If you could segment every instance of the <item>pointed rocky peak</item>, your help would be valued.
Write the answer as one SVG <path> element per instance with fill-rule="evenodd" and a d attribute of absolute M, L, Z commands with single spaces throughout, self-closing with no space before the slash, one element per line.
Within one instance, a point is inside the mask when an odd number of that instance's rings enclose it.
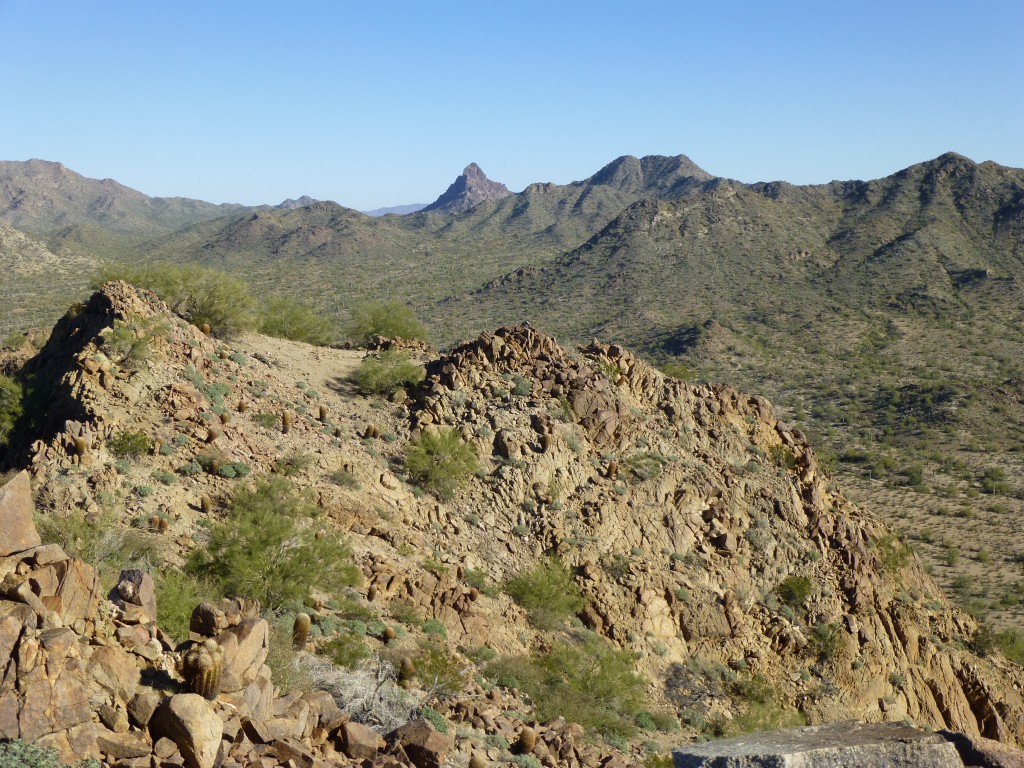
<path fill-rule="evenodd" d="M 465 212 L 485 201 L 503 199 L 511 194 L 506 185 L 489 180 L 480 167 L 474 162 L 466 166 L 462 173 L 437 200 L 421 210 L 426 211 L 438 211 L 452 214 Z"/>

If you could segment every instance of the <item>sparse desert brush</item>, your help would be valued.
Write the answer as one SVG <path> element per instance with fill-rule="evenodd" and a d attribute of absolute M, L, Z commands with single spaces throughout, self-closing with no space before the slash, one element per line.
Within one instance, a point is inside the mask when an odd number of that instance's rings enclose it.
<path fill-rule="evenodd" d="M 801 609 L 812 591 L 812 582 L 806 577 L 793 575 L 786 578 L 775 588 L 775 592 L 784 603 L 795 609 Z"/>
<path fill-rule="evenodd" d="M 629 738 L 637 732 L 635 722 L 637 715 L 646 710 L 645 683 L 635 672 L 635 655 L 628 651 L 615 649 L 608 641 L 592 633 L 583 633 L 569 641 L 556 641 L 547 653 L 534 657 L 517 657 L 501 659 L 488 664 L 485 670 L 487 676 L 499 684 L 527 691 L 536 706 L 538 720 L 547 721 L 560 716 L 571 722 L 581 723 L 588 732 Z"/>
<path fill-rule="evenodd" d="M 364 304 L 354 308 L 351 313 L 352 317 L 348 330 L 349 338 L 358 343 L 366 343 L 378 336 L 386 338 L 397 338 L 409 340 L 427 340 L 427 330 L 409 307 L 401 302 L 393 301 Z"/>
<path fill-rule="evenodd" d="M 442 499 L 447 499 L 478 470 L 479 464 L 474 447 L 463 440 L 458 431 L 452 428 L 439 428 L 425 431 L 409 442 L 405 462 L 405 468 L 413 480 Z"/>
<path fill-rule="evenodd" d="M 573 576 L 556 557 L 539 562 L 535 567 L 516 574 L 504 584 L 504 591 L 523 607 L 532 623 L 540 629 L 555 629 L 584 607 L 585 601 Z"/>
<path fill-rule="evenodd" d="M 272 296 L 267 301 L 265 306 L 260 313 L 259 328 L 260 332 L 271 336 L 318 345 L 325 345 L 331 343 L 335 336 L 333 324 L 311 307 L 291 297 L 283 296 Z"/>
<path fill-rule="evenodd" d="M 223 595 L 257 598 L 267 610 L 273 611 L 290 601 L 302 601 L 314 586 L 329 593 L 358 582 L 358 569 L 353 565 L 349 546 L 337 533 L 327 532 L 318 537 L 311 524 L 319 512 L 288 480 L 279 477 L 257 483 L 236 493 L 229 506 L 226 519 L 212 525 L 207 546 L 196 550 L 188 561 L 187 572 L 209 580 Z"/>
<path fill-rule="evenodd" d="M 191 616 L 196 606 L 217 596 L 216 591 L 209 583 L 177 568 L 168 568 L 161 573 L 154 573 L 157 601 L 158 625 L 173 638 L 180 641 L 188 638 Z"/>
<path fill-rule="evenodd" d="M 378 354 L 366 356 L 354 375 L 355 383 L 363 394 L 391 394 L 400 387 L 417 385 L 424 377 L 424 369 L 411 359 L 409 353 L 398 350 L 387 350 Z"/>

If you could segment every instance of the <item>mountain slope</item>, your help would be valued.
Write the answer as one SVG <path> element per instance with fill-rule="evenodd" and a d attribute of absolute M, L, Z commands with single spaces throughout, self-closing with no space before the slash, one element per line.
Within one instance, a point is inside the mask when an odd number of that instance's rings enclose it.
<path fill-rule="evenodd" d="M 187 198 L 169 198 L 151 197 L 109 179 L 99 180 L 86 178 L 58 163 L 39 160 L 22 161 L 0 161 L 0 222 L 36 235 L 56 236 L 80 226 L 97 227 L 109 233 L 143 240 L 198 221 L 252 209 L 247 206 L 229 204 L 217 205 Z"/>

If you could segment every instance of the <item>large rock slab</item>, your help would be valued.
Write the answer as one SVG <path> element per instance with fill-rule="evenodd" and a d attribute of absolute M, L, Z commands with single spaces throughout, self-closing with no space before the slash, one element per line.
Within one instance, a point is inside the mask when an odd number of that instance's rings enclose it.
<path fill-rule="evenodd" d="M 965 768 L 955 747 L 938 734 L 897 723 L 874 723 L 841 722 L 779 731 L 760 733 L 698 745 L 686 746 L 673 750 L 674 768 L 844 768 L 851 765 L 860 768 Z"/>
<path fill-rule="evenodd" d="M 22 471 L 11 480 L 0 488 L 0 549 L 0 556 L 5 556 L 38 546 L 42 543 L 33 521 L 33 503 L 29 476 L 26 471 Z"/>

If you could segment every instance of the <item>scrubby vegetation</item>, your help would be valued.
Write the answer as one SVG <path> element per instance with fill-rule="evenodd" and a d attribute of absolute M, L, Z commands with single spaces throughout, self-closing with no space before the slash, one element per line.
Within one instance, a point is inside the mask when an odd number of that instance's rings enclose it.
<path fill-rule="evenodd" d="M 302 600 L 314 584 L 323 589 L 338 589 L 358 582 L 358 571 L 352 563 L 350 549 L 337 533 L 323 529 L 318 537 L 313 524 L 319 513 L 287 479 L 277 477 L 240 490 L 231 501 L 225 519 L 211 526 L 209 543 L 192 554 L 187 569 L 190 574 L 207 579 L 223 595 L 257 598 L 266 609 L 273 611 L 289 601 Z"/>
<path fill-rule="evenodd" d="M 16 423 L 23 413 L 23 392 L 21 384 L 16 380 L 8 376 L 0 375 L 0 447 L 6 443 Z"/>
<path fill-rule="evenodd" d="M 285 296 L 271 296 L 262 311 L 258 330 L 266 335 L 319 345 L 325 345 L 334 341 L 335 331 L 332 323 L 309 306 L 293 298 Z"/>
<path fill-rule="evenodd" d="M 99 281 L 124 280 L 137 286 L 151 290 L 167 303 L 171 310 L 198 327 L 208 325 L 215 335 L 229 336 L 254 327 L 257 319 L 257 303 L 244 280 L 219 271 L 195 265 L 152 264 L 134 267 L 125 265 L 107 270 L 101 274 Z"/>
<path fill-rule="evenodd" d="M 630 652 L 616 650 L 609 642 L 594 634 L 583 632 L 568 640 L 556 640 L 547 652 L 539 656 L 506 658 L 492 662 L 486 668 L 486 676 L 503 686 L 521 688 L 529 693 L 536 706 L 538 720 L 545 721 L 561 716 L 572 722 L 580 723 L 589 731 L 606 736 L 631 737 L 638 731 L 635 722 L 638 715 L 645 710 L 645 683 L 634 671 L 635 658 Z"/>
<path fill-rule="evenodd" d="M 525 609 L 531 622 L 540 629 L 554 629 L 584 608 L 585 601 L 573 576 L 556 557 L 541 562 L 533 568 L 518 573 L 505 583 L 504 590 L 520 605 Z"/>
<path fill-rule="evenodd" d="M 356 343 L 366 343 L 378 336 L 390 339 L 394 338 L 427 341 L 427 330 L 407 305 L 396 301 L 363 304 L 351 310 L 351 321 L 347 329 L 349 337 Z"/>
<path fill-rule="evenodd" d="M 375 394 L 390 395 L 400 387 L 413 386 L 423 380 L 425 374 L 423 368 L 412 360 L 409 353 L 399 350 L 387 350 L 377 354 L 369 355 L 363 360 L 354 375 L 355 382 L 360 391 L 366 394 Z"/>
<path fill-rule="evenodd" d="M 409 442 L 405 460 L 405 467 L 412 479 L 442 499 L 450 499 L 456 490 L 467 481 L 479 468 L 479 463 L 473 446 L 464 441 L 457 430 L 445 427 L 427 430 Z"/>

